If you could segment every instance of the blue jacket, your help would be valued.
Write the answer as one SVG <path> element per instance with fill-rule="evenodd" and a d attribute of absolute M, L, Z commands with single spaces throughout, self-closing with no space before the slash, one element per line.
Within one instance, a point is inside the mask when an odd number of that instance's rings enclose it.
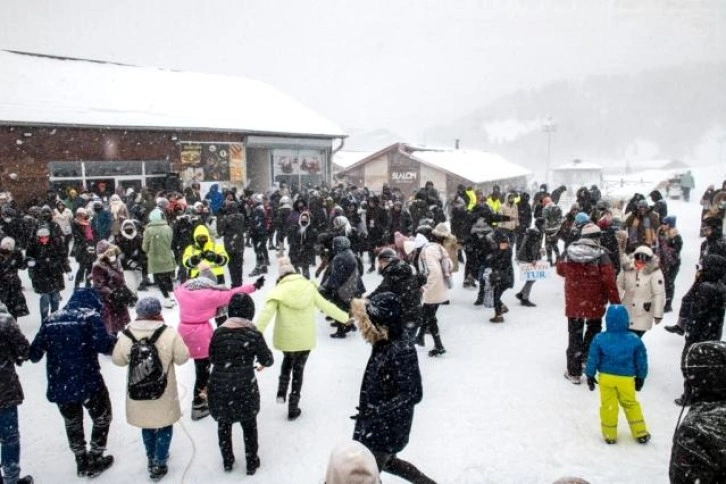
<path fill-rule="evenodd" d="M 647 355 L 645 346 L 640 338 L 635 334 L 628 331 L 629 318 L 625 307 L 621 305 L 609 305 L 606 314 L 606 331 L 595 336 L 590 346 L 585 373 L 589 377 L 594 377 L 597 372 L 621 376 L 634 376 L 645 379 L 648 371 Z"/>
<path fill-rule="evenodd" d="M 48 382 L 47 397 L 50 402 L 58 403 L 83 402 L 105 387 L 98 361 L 98 353 L 111 354 L 117 338 L 107 333 L 101 317 L 101 302 L 95 290 L 88 288 L 77 288 L 64 308 L 50 315 L 42 324 L 31 345 L 30 352 L 30 360 L 37 363 L 47 353 L 47 374 Z"/>
<path fill-rule="evenodd" d="M 219 190 L 219 185 L 215 183 L 211 185 L 209 191 L 205 197 L 209 202 L 210 210 L 212 214 L 216 214 L 218 210 L 222 207 L 224 200 L 224 196 Z"/>

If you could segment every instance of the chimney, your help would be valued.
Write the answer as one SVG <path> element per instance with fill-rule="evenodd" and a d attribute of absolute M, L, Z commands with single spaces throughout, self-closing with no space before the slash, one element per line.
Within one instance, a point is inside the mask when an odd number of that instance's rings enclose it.
<path fill-rule="evenodd" d="M 459 150 L 460 146 L 460 139 L 455 139 L 455 149 L 458 150 Z"/>

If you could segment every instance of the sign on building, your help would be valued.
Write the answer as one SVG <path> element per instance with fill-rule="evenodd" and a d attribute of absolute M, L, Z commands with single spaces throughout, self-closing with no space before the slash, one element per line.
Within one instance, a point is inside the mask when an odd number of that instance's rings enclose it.
<path fill-rule="evenodd" d="M 392 190 L 398 188 L 403 194 L 407 196 L 420 187 L 420 164 L 398 153 L 395 153 L 389 156 L 388 171 L 388 184 Z"/>

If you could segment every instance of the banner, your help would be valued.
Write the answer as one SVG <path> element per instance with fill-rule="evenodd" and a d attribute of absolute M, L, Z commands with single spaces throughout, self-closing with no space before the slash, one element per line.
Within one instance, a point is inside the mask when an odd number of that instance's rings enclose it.
<path fill-rule="evenodd" d="M 189 142 L 181 144 L 181 155 L 182 177 L 185 182 L 209 182 L 214 181 L 231 182 L 237 184 L 244 184 L 245 174 L 244 146 L 239 143 L 203 143 Z"/>
<path fill-rule="evenodd" d="M 549 263 L 545 261 L 538 261 L 534 264 L 526 263 L 519 263 L 520 276 L 520 280 L 527 281 L 535 281 L 549 278 L 551 270 L 551 267 Z"/>
<path fill-rule="evenodd" d="M 391 189 L 398 189 L 407 197 L 420 187 L 420 166 L 418 162 L 413 161 L 407 157 L 397 153 L 389 158 L 388 175 L 388 184 Z"/>

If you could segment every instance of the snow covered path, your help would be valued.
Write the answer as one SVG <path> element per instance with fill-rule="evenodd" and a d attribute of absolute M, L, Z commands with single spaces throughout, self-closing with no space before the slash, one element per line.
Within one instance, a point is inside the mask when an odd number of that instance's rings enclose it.
<path fill-rule="evenodd" d="M 671 440 L 680 409 L 672 403 L 682 390 L 679 360 L 684 340 L 663 330 L 664 325 L 673 323 L 677 313 L 668 314 L 661 325 L 644 336 L 649 355 L 650 374 L 639 397 L 653 439 L 647 446 L 631 440 L 625 419 L 621 411 L 618 444 L 610 447 L 601 440 L 599 426 L 599 392 L 589 392 L 586 385 L 574 386 L 563 378 L 567 333 L 562 280 L 554 274 L 551 279 L 535 284 L 531 297 L 537 308 L 521 308 L 514 297 L 520 283 L 503 296 L 510 309 L 504 324 L 496 325 L 487 322 L 493 310 L 473 307 L 474 291 L 461 289 L 462 273 L 456 276 L 451 305 L 440 308 L 439 320 L 447 355 L 434 360 L 419 350 L 425 397 L 417 408 L 409 446 L 400 454 L 440 483 L 549 483 L 564 475 L 578 475 L 594 483 L 667 483 Z M 178 369 L 184 415 L 175 427 L 167 483 L 231 482 L 288 483 L 322 483 L 330 450 L 337 443 L 351 438 L 359 387 L 370 347 L 355 333 L 344 340 L 330 339 L 328 323 L 318 316 L 318 346 L 309 359 L 301 401 L 302 417 L 293 423 L 286 420 L 286 407 L 274 403 L 281 353 L 275 351 L 276 365 L 258 374 L 263 404 L 258 418 L 261 467 L 254 477 L 244 475 L 244 454 L 240 427 L 235 427 L 234 442 L 238 462 L 232 474 L 224 474 L 217 444 L 216 423 L 210 418 L 193 423 L 189 416 L 194 370 L 191 362 Z M 33 474 L 39 484 L 76 482 L 74 459 L 68 448 L 63 423 L 56 407 L 45 400 L 45 361 L 36 365 L 26 362 L 19 370 L 27 401 L 19 408 L 23 473 Z M 108 357 L 100 358 L 115 410 L 108 446 L 117 463 L 94 481 L 99 484 L 149 482 L 140 430 L 126 424 L 124 415 L 125 369 L 114 366 Z M 682 269 L 676 284 L 676 309 L 693 278 L 698 251 L 699 185 L 690 204 L 669 200 L 669 211 L 678 216 L 678 226 L 685 240 Z M 38 298 L 30 291 L 25 291 L 32 314 L 20 320 L 21 328 L 31 341 L 38 328 Z M 265 294 L 276 278 L 274 265 L 266 287 L 254 297 L 259 311 Z M 363 278 L 369 291 L 379 284 L 380 276 L 371 273 Z M 178 312 L 164 309 L 164 316 L 168 324 L 177 324 Z M 245 275 L 252 269 L 253 257 L 248 248 Z M 403 482 L 395 477 L 384 475 L 384 483 Z"/>

